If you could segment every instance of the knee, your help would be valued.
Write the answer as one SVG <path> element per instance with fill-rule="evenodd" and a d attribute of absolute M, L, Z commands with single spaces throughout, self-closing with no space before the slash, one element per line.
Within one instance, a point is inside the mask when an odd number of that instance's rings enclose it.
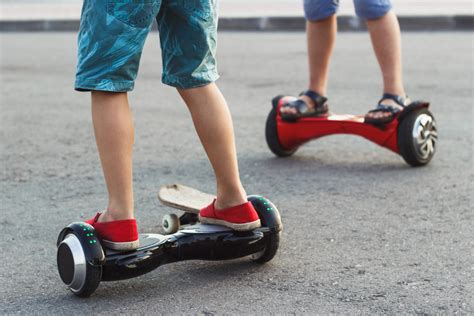
<path fill-rule="evenodd" d="M 306 20 L 311 21 L 320 21 L 325 19 L 335 14 L 336 14 L 339 2 L 339 0 L 304 0 L 304 11 Z"/>
<path fill-rule="evenodd" d="M 377 19 L 380 18 L 390 11 L 392 7 L 390 0 L 354 0 L 354 4 L 356 13 L 359 17 L 369 20 Z"/>

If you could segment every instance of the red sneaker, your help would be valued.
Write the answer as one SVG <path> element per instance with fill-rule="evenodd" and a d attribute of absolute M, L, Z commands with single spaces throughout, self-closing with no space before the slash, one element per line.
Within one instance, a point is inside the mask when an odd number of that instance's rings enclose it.
<path fill-rule="evenodd" d="M 97 222 L 101 214 L 99 211 L 95 216 L 95 217 L 86 221 L 86 222 L 94 227 L 101 240 L 102 244 L 108 248 L 120 251 L 127 251 L 136 249 L 139 245 L 139 241 L 137 225 L 135 219 L 121 220 L 106 222 Z"/>
<path fill-rule="evenodd" d="M 204 224 L 213 224 L 225 226 L 237 231 L 245 231 L 252 230 L 261 226 L 260 219 L 251 202 L 247 202 L 243 204 L 220 210 L 215 210 L 215 200 L 208 206 L 200 210 L 199 215 L 199 220 Z"/>

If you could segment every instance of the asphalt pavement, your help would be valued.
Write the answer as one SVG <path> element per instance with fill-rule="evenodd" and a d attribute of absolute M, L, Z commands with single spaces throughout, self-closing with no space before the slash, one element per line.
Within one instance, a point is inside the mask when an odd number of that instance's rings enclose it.
<path fill-rule="evenodd" d="M 406 88 L 411 98 L 431 100 L 440 135 L 436 156 L 427 167 L 411 168 L 396 154 L 355 136 L 340 135 L 319 139 L 304 146 L 291 158 L 281 159 L 273 156 L 265 144 L 264 127 L 272 96 L 283 93 L 295 94 L 305 88 L 307 75 L 304 33 L 220 33 L 218 58 L 221 76 L 218 84 L 229 102 L 234 119 L 242 179 L 248 192 L 265 195 L 279 207 L 284 225 L 283 241 L 279 252 L 272 262 L 263 266 L 255 265 L 245 258 L 226 262 L 187 261 L 164 266 L 144 276 L 126 281 L 102 283 L 91 299 L 79 299 L 69 292 L 58 276 L 55 259 L 57 234 L 69 222 L 87 218 L 106 205 L 106 193 L 93 137 L 88 93 L 73 92 L 76 38 L 74 33 L 1 33 L 1 80 L 0 141 L 1 165 L 0 314 L 294 314 L 470 314 L 474 313 L 473 211 L 473 32 L 411 33 L 403 35 L 404 68 Z M 213 175 L 193 128 L 190 116 L 175 90 L 160 83 L 161 67 L 158 39 L 154 32 L 147 42 L 135 91 L 129 95 L 135 112 L 136 135 L 134 162 L 137 216 L 140 232 L 160 232 L 161 217 L 172 210 L 160 205 L 156 195 L 160 185 L 179 182 L 213 193 L 214 189 Z M 367 33 L 344 33 L 339 36 L 332 64 L 329 93 L 331 110 L 338 113 L 364 113 L 375 105 L 381 94 L 381 80 Z"/>

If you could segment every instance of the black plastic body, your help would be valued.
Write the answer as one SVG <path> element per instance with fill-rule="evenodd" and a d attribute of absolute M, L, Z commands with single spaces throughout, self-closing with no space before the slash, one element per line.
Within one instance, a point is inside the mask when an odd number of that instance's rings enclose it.
<path fill-rule="evenodd" d="M 246 256 L 263 250 L 266 246 L 267 236 L 272 232 L 267 228 L 262 228 L 249 233 L 240 233 L 229 231 L 206 233 L 194 233 L 178 232 L 172 235 L 162 236 L 163 240 L 141 248 L 129 253 L 119 253 L 115 252 L 107 255 L 105 263 L 102 268 L 102 281 L 109 281 L 126 279 L 135 277 L 149 272 L 164 264 L 186 260 L 224 260 L 237 258 Z"/>
<path fill-rule="evenodd" d="M 93 227 L 85 223 L 73 223 L 62 230 L 58 238 L 58 246 L 67 234 L 72 232 L 78 237 L 84 250 L 87 262 L 93 266 L 100 266 L 102 271 L 101 281 L 110 281 L 127 279 L 142 275 L 151 271 L 164 264 L 185 260 L 225 260 L 238 258 L 262 252 L 269 246 L 278 247 L 278 244 L 272 244 L 276 235 L 278 236 L 282 228 L 281 220 L 277 208 L 268 200 L 259 196 L 250 196 L 249 199 L 257 210 L 263 226 L 250 232 L 238 232 L 218 226 L 208 226 L 200 224 L 188 228 L 171 235 L 145 234 L 141 236 L 146 239 L 142 246 L 134 251 L 124 253 L 101 248 L 100 242 L 90 242 L 91 239 L 97 239 Z"/>

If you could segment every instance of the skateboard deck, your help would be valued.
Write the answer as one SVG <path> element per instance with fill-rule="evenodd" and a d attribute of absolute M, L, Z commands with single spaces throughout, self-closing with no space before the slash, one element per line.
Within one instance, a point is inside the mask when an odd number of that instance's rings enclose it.
<path fill-rule="evenodd" d="M 212 203 L 215 198 L 215 196 L 184 185 L 178 184 L 172 184 L 170 185 L 162 186 L 158 193 L 158 197 L 161 203 L 164 205 L 190 213 L 198 214 L 201 209 L 207 206 Z"/>

